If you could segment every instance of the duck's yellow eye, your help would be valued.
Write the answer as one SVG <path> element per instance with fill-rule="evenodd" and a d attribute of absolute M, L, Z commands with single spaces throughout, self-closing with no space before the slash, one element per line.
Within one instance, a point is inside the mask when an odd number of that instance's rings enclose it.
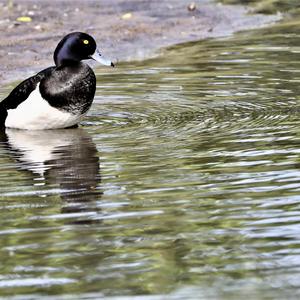
<path fill-rule="evenodd" d="M 83 43 L 87 45 L 88 43 L 89 45 L 89 41 L 85 39 L 84 41 L 83 39 Z"/>

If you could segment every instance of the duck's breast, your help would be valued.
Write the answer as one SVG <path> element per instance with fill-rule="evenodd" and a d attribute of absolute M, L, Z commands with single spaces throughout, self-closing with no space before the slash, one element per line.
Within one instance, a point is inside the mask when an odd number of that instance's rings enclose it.
<path fill-rule="evenodd" d="M 40 89 L 42 97 L 47 100 L 50 105 L 60 110 L 70 112 L 74 114 L 83 114 L 90 108 L 95 94 L 96 86 L 96 78 L 92 69 L 88 65 L 81 63 L 62 67 L 53 70 L 52 74 L 41 81 Z"/>

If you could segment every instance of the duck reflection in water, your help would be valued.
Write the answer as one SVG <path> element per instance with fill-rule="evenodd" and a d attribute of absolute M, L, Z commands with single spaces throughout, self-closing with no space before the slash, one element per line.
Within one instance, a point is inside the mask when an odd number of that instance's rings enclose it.
<path fill-rule="evenodd" d="M 2 134 L 1 138 L 2 142 L 17 161 L 18 168 L 28 171 L 33 176 L 33 185 L 45 185 L 58 186 L 60 196 L 65 202 L 62 208 L 62 213 L 73 213 L 86 212 L 91 210 L 96 211 L 92 202 L 100 199 L 102 193 L 99 187 L 101 181 L 99 159 L 96 147 L 90 136 L 84 129 L 64 129 L 44 131 L 31 131 L 12 129 L 6 129 Z M 80 219 L 80 223 L 89 221 Z"/>

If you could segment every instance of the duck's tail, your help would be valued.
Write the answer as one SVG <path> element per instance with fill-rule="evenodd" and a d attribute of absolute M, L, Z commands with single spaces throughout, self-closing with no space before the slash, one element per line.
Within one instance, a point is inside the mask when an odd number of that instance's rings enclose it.
<path fill-rule="evenodd" d="M 7 110 L 1 102 L 0 103 L 0 129 L 5 127 L 5 121 L 7 117 Z"/>

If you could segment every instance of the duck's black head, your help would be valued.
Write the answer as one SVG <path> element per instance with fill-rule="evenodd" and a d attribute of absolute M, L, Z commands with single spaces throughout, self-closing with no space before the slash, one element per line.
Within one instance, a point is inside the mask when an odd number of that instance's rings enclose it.
<path fill-rule="evenodd" d="M 86 59 L 93 59 L 105 65 L 114 66 L 112 62 L 103 58 L 98 49 L 94 38 L 89 35 L 85 33 L 79 32 L 74 32 L 67 35 L 60 41 L 55 50 L 54 55 L 54 60 L 57 67 L 74 64 Z"/>

